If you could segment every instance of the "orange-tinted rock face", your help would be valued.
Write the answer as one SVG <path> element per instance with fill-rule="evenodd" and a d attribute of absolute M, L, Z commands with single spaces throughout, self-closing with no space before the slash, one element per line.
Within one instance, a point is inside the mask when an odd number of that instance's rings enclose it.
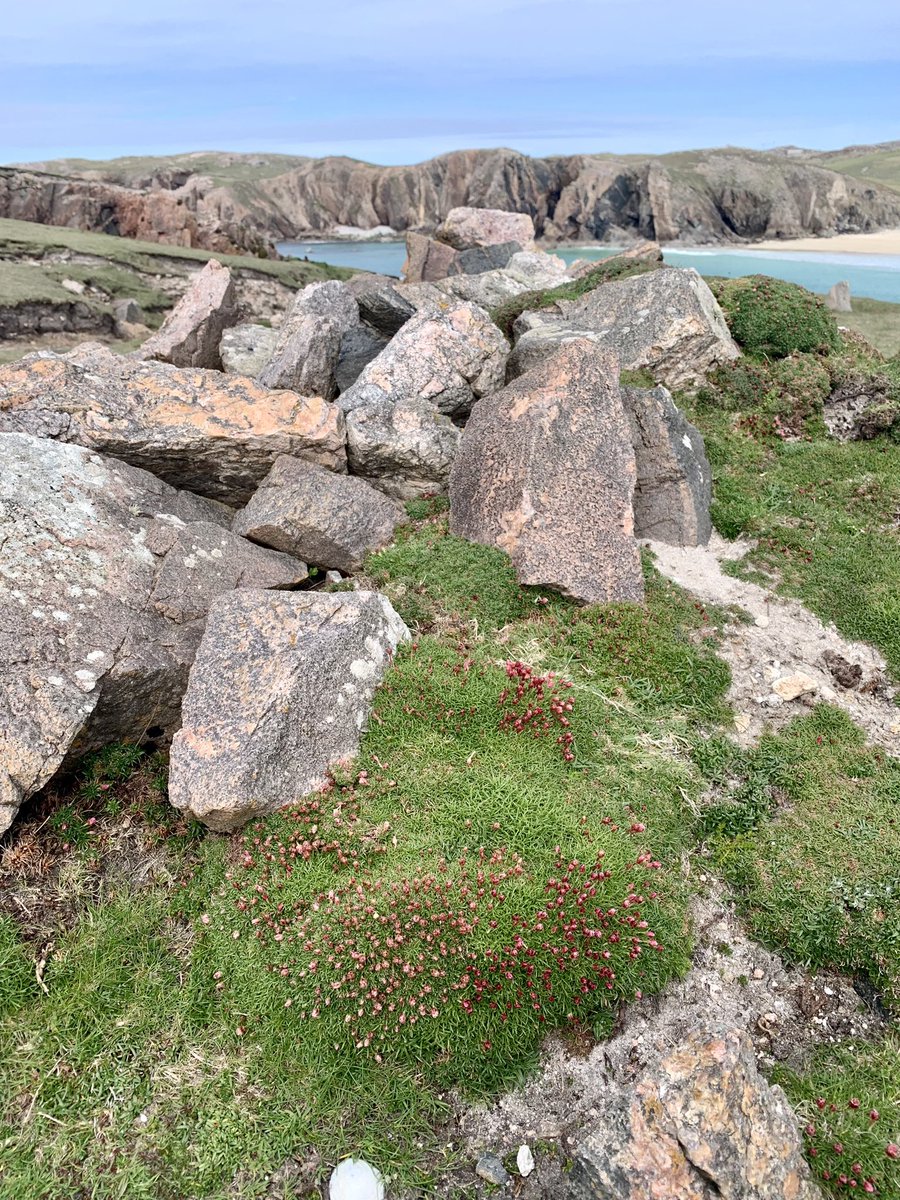
<path fill-rule="evenodd" d="M 752 1044 L 746 1034 L 730 1029 L 694 1033 L 672 1051 L 633 1088 L 613 1087 L 599 1123 L 578 1149 L 566 1200 L 715 1200 L 818 1200 L 820 1193 L 811 1180 L 791 1110 L 780 1088 L 770 1087 L 757 1070 Z"/>
<path fill-rule="evenodd" d="M 76 443 L 110 454 L 150 471 L 172 484 L 234 505 L 245 503 L 280 454 L 295 454 L 335 471 L 346 471 L 343 413 L 320 397 L 302 397 L 288 391 L 270 392 L 244 377 L 203 370 L 181 370 L 167 364 L 122 358 L 90 342 L 67 355 L 49 358 L 30 357 L 0 369 L 0 431 L 24 432 Z"/>
<path fill-rule="evenodd" d="M 522 583 L 543 586 L 589 603 L 644 599 L 643 579 L 631 512 L 637 471 L 628 420 L 621 400 L 616 359 L 587 341 L 570 341 L 549 359 L 496 394 L 478 402 L 466 427 L 450 478 L 451 532 L 475 542 L 494 546 L 508 554 Z"/>
<path fill-rule="evenodd" d="M 224 329 L 238 321 L 238 307 L 230 270 L 216 260 L 211 260 L 192 280 L 187 290 L 159 330 L 143 343 L 138 353 L 139 357 L 167 362 L 176 366 L 221 369 L 220 342 Z"/>

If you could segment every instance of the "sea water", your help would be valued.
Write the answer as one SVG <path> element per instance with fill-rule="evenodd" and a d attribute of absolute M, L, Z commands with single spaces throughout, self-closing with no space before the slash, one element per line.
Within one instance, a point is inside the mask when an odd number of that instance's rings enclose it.
<path fill-rule="evenodd" d="M 735 277 L 752 274 L 767 274 L 799 284 L 814 292 L 825 293 L 838 281 L 846 280 L 850 285 L 852 295 L 900 303 L 900 256 L 819 252 L 759 251 L 748 249 L 685 249 L 665 249 L 664 260 L 674 266 L 696 268 L 702 275 Z M 379 242 L 336 242 L 291 241 L 278 244 L 282 255 L 378 273 L 399 276 L 405 257 L 405 245 L 402 241 Z M 579 259 L 599 260 L 618 252 L 615 248 L 567 247 L 554 252 L 569 262 Z"/>

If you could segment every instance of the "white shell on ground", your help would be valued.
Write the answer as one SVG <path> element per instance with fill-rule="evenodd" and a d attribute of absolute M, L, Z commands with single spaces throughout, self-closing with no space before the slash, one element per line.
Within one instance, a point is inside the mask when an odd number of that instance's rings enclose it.
<path fill-rule="evenodd" d="M 535 1167 L 535 1160 L 532 1152 L 530 1148 L 526 1143 L 519 1147 L 516 1158 L 517 1167 L 521 1176 L 526 1177 L 530 1175 Z"/>
<path fill-rule="evenodd" d="M 379 1172 L 364 1160 L 351 1158 L 341 1161 L 332 1173 L 329 1183 L 329 1200 L 384 1200 L 385 1192 L 383 1181 Z"/>

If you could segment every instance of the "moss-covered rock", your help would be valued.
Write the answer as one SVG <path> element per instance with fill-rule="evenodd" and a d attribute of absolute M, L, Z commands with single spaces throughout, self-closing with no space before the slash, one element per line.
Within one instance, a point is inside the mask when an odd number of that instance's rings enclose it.
<path fill-rule="evenodd" d="M 840 344 L 835 320 L 821 298 L 796 285 L 762 275 L 754 275 L 718 283 L 714 289 L 735 339 L 747 354 L 762 357 L 783 358 L 795 352 L 836 351 Z"/>

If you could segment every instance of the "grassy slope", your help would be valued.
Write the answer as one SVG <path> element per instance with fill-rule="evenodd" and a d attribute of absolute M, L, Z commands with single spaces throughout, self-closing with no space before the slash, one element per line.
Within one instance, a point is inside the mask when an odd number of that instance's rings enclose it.
<path fill-rule="evenodd" d="M 655 988 L 684 965 L 686 881 L 680 865 L 702 838 L 761 938 L 796 960 L 861 973 L 896 1006 L 900 925 L 896 873 L 899 793 L 896 763 L 866 749 L 848 720 L 824 706 L 748 753 L 725 741 L 724 668 L 713 656 L 715 617 L 648 571 L 648 608 L 581 609 L 518 587 L 503 557 L 449 537 L 442 517 L 420 501 L 394 545 L 369 561 L 368 575 L 387 592 L 416 635 L 382 688 L 358 763 L 322 803 L 275 816 L 231 840 L 184 828 L 157 800 L 150 763 L 136 798 L 118 799 L 128 761 L 92 767 L 74 802 L 40 809 L 4 863 L 0 889 L 1 1035 L 16 1051 L 0 1063 L 0 1189 L 13 1200 L 67 1198 L 84 1186 L 92 1197 L 256 1196 L 264 1191 L 264 1177 L 288 1155 L 363 1153 L 404 1183 L 423 1183 L 450 1163 L 439 1129 L 447 1083 L 479 1093 L 527 1068 L 543 1030 L 574 1012 L 600 1035 L 609 1027 L 608 1000 Z M 811 354 L 786 370 L 763 362 L 747 386 L 723 379 L 693 406 L 716 470 L 716 521 L 725 532 L 761 535 L 756 566 L 778 566 L 783 585 L 854 634 L 877 641 L 896 665 L 900 445 L 887 439 L 841 446 L 826 439 L 810 399 L 824 368 Z M 612 991 L 581 996 L 571 971 L 556 971 L 554 999 L 539 990 L 540 1009 L 515 1009 L 515 990 L 480 1003 L 461 974 L 497 976 L 495 956 L 511 944 L 513 915 L 534 915 L 563 871 L 562 861 L 593 862 L 601 849 L 611 876 L 599 882 L 601 907 L 614 903 L 640 850 L 656 860 L 646 912 L 663 948 L 616 964 Z M 448 885 L 436 914 L 452 968 L 418 1003 L 432 1005 L 413 1028 L 385 1010 L 358 1016 L 357 981 L 328 963 L 330 929 L 362 946 L 377 912 L 388 916 L 392 885 L 408 884 L 427 912 L 431 873 Z M 841 1143 L 840 1168 L 858 1161 L 885 1196 L 900 1194 L 900 1176 L 883 1146 L 900 1138 L 900 1061 L 891 1044 L 840 1049 L 785 1085 L 803 1106 L 828 1098 L 824 1129 Z M 518 659 L 571 680 L 574 764 L 560 754 L 560 725 L 539 740 L 501 727 L 505 661 Z M 493 859 L 494 891 L 474 900 L 480 925 L 461 935 L 464 874 L 478 868 L 480 848 Z M 138 861 L 162 862 L 142 887 L 115 865 L 123 815 L 144 842 Z M 51 873 L 50 910 L 2 902 L 30 873 Z M 880 1110 L 877 1132 L 847 1104 L 851 1095 Z M 409 925 L 406 961 L 435 952 Z M 775 416 L 802 431 L 799 441 L 775 433 Z M 33 967 L 53 941 L 41 992 Z M 545 932 L 524 932 L 542 965 Z M 362 880 L 361 901 L 347 882 Z"/>
<path fill-rule="evenodd" d="M 683 751 L 720 713 L 727 676 L 708 639 L 688 636 L 711 627 L 706 613 L 651 574 L 649 608 L 580 609 L 519 589 L 500 555 L 449 539 L 440 517 L 408 530 L 369 567 L 418 633 L 380 694 L 357 767 L 317 809 L 279 815 L 235 838 L 174 839 L 163 878 L 141 891 L 109 883 L 99 903 L 81 904 L 69 932 L 56 932 L 43 995 L 21 963 L 51 936 L 34 928 L 23 950 L 8 923 L 0 945 L 8 960 L 4 1037 L 16 1050 L 0 1064 L 6 1139 L 0 1138 L 0 1178 L 5 1197 L 69 1196 L 88 1178 L 95 1196 L 219 1196 L 240 1171 L 249 1197 L 285 1156 L 313 1143 L 329 1158 L 355 1147 L 408 1182 L 421 1180 L 443 1162 L 429 1124 L 442 1110 L 441 1088 L 453 1082 L 477 1093 L 510 1079 L 531 1062 L 543 1032 L 573 1012 L 584 1026 L 607 1029 L 620 999 L 655 989 L 685 965 L 684 886 L 679 865 L 703 779 Z M 384 889 L 371 902 L 387 914 L 389 886 L 409 884 L 426 912 L 431 874 L 450 889 L 434 912 L 479 918 L 467 934 L 446 920 L 437 928 L 450 953 L 437 959 L 448 979 L 429 979 L 426 1015 L 394 1032 L 397 1015 L 368 1013 L 360 1023 L 345 971 L 328 967 L 327 937 L 336 917 L 364 920 L 349 936 L 363 942 L 365 911 L 348 885 L 353 876 Z M 589 865 L 604 854 L 595 905 L 620 908 L 631 883 L 647 894 L 641 909 L 662 947 L 630 960 L 631 938 L 648 936 L 622 922 L 622 942 L 611 943 L 612 987 L 582 994 L 581 977 L 593 978 L 587 940 L 578 960 L 560 968 L 544 941 L 568 945 L 558 932 L 519 928 L 554 981 L 552 997 L 541 981 L 534 1008 L 520 967 L 502 995 L 478 1000 L 475 977 L 496 980 L 495 955 L 509 955 L 518 914 L 531 919 L 548 900 L 547 883 L 575 859 Z M 500 727 L 506 660 L 520 655 L 572 678 L 574 763 L 563 760 L 557 725 L 541 739 Z M 94 788 L 50 821 L 62 879 L 81 878 L 100 858 L 111 792 Z M 472 910 L 461 889 L 480 867 L 482 848 L 496 883 Z M 281 943 L 253 933 L 277 917 L 276 902 L 295 914 Z M 434 951 L 407 926 L 404 962 Z M 326 891 L 339 899 L 316 914 L 309 906 Z M 293 940 L 304 919 L 310 950 Z M 420 993 L 395 972 L 397 991 Z M 159 820 L 132 814 L 146 829 Z M 317 984 L 333 1004 L 316 1000 Z M 355 1045 L 371 1032 L 372 1048 Z"/>
<path fill-rule="evenodd" d="M 233 269 L 274 278 L 290 287 L 299 287 L 315 279 L 348 277 L 352 272 L 346 269 L 294 260 L 277 261 L 244 256 L 216 254 L 204 250 L 151 243 L 65 228 L 0 218 L 0 260 L 27 255 L 38 257 L 60 251 L 99 258 L 121 267 L 151 274 L 167 274 L 180 273 L 190 264 L 203 263 L 214 257 Z"/>
<path fill-rule="evenodd" d="M 900 356 L 900 304 L 857 297 L 852 297 L 853 312 L 837 314 L 838 323 L 858 331 L 884 354 L 890 357 Z"/>
<path fill-rule="evenodd" d="M 900 191 L 900 146 L 893 146 L 862 148 L 859 152 L 843 154 L 826 155 L 814 160 L 827 169 L 850 175 L 859 179 L 881 184 Z"/>

